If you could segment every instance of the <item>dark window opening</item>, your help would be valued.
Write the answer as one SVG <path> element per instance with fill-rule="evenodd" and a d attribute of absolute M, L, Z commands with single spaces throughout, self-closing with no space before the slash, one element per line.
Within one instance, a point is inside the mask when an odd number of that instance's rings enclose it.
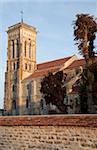
<path fill-rule="evenodd" d="M 19 69 L 19 62 L 17 62 L 17 69 Z"/>
<path fill-rule="evenodd" d="M 43 99 L 41 99 L 40 104 L 41 109 L 43 110 L 44 108 L 44 103 Z"/>
<path fill-rule="evenodd" d="M 15 69 L 15 62 L 14 64 L 14 71 Z"/>
<path fill-rule="evenodd" d="M 27 96 L 26 101 L 26 108 L 30 107 L 29 106 L 29 100 Z"/>
<path fill-rule="evenodd" d="M 27 71 L 27 64 L 25 64 L 25 68 Z"/>
<path fill-rule="evenodd" d="M 29 45 L 29 57 L 31 57 L 31 42 Z"/>
<path fill-rule="evenodd" d="M 15 54 L 14 51 L 14 40 L 12 40 L 12 57 L 13 59 Z"/>
<path fill-rule="evenodd" d="M 27 89 L 29 89 L 29 84 L 27 84 Z"/>
<path fill-rule="evenodd" d="M 26 52 L 27 42 L 25 41 L 24 47 L 25 53 L 25 58 L 26 56 Z"/>
<path fill-rule="evenodd" d="M 19 57 L 19 39 L 17 39 L 17 57 Z"/>
<path fill-rule="evenodd" d="M 16 102 L 17 101 L 13 100 L 13 109 L 16 109 Z"/>

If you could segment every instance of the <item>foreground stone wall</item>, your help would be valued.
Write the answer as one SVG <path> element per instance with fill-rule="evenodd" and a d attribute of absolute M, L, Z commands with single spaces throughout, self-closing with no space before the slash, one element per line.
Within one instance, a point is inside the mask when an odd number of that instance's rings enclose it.
<path fill-rule="evenodd" d="M 75 115 L 69 116 L 62 115 L 60 116 L 36 116 L 8 117 L 0 117 L 0 150 L 93 150 L 91 149 L 96 150 L 97 148 L 97 115 L 79 115 L 73 116 Z"/>

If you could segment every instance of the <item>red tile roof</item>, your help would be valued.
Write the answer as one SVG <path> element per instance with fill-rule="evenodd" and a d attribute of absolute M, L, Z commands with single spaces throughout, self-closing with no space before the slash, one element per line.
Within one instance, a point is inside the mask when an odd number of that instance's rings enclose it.
<path fill-rule="evenodd" d="M 37 71 L 33 73 L 33 74 L 29 76 L 25 79 L 23 80 L 28 80 L 32 78 L 35 78 L 47 75 L 49 72 L 53 72 L 58 71 L 58 68 L 54 68 L 52 69 L 50 68 L 55 67 L 63 64 L 71 58 L 73 56 L 69 56 L 71 57 L 68 57 L 60 59 L 47 62 L 39 64 L 37 64 Z"/>
<path fill-rule="evenodd" d="M 68 69 L 72 68 L 76 68 L 76 67 L 85 65 L 85 59 L 78 59 L 80 60 L 75 60 L 72 64 L 67 67 Z M 95 58 L 95 61 L 97 61 L 97 55 Z"/>
<path fill-rule="evenodd" d="M 37 64 L 37 69 L 40 70 L 47 69 L 48 68 L 57 66 L 62 64 L 69 60 L 72 56 L 70 57 L 60 59 L 47 62 L 41 63 L 42 64 Z"/>
<path fill-rule="evenodd" d="M 67 67 L 68 69 L 73 68 L 75 68 L 79 66 L 83 66 L 85 64 L 85 60 L 83 59 L 79 59 L 81 60 L 75 60 L 72 64 Z"/>
<path fill-rule="evenodd" d="M 38 78 L 39 77 L 46 76 L 49 72 L 53 72 L 51 73 L 58 71 L 58 69 L 50 69 L 48 70 L 43 70 L 37 71 L 31 75 L 29 76 L 25 79 L 23 80 L 28 80 L 34 78 Z"/>
<path fill-rule="evenodd" d="M 58 71 L 58 68 L 55 68 L 51 69 L 51 67 L 53 67 L 64 64 L 67 60 L 68 60 L 73 56 L 65 58 L 64 58 L 52 61 L 43 63 L 42 64 L 38 64 L 37 67 L 37 71 L 33 73 L 33 74 L 29 76 L 25 79 L 23 80 L 29 80 L 29 79 L 41 77 L 46 75 L 50 72 L 54 72 Z M 83 59 L 79 59 L 81 60 L 76 60 L 70 65 L 68 65 L 70 66 L 66 68 L 68 69 L 75 68 L 79 66 L 83 66 L 85 64 L 85 60 Z M 96 59 L 97 61 L 97 56 Z"/>

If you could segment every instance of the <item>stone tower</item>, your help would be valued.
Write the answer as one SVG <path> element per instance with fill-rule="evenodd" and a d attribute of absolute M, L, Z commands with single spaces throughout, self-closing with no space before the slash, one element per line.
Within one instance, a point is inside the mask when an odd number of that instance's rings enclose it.
<path fill-rule="evenodd" d="M 37 34 L 36 28 L 33 27 L 22 22 L 20 23 L 19 23 L 9 27 L 7 32 L 8 36 L 8 40 L 7 59 L 7 66 L 5 74 L 5 85 L 4 106 L 5 114 L 9 115 L 12 114 L 21 115 L 22 113 L 22 91 L 23 93 L 21 84 L 22 80 L 34 72 L 36 68 L 36 32 Z"/>

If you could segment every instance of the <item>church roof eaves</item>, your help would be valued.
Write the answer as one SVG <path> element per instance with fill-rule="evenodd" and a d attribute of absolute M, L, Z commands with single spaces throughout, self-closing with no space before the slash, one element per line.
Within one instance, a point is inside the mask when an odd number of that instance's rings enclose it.
<path fill-rule="evenodd" d="M 24 81 L 30 80 L 34 78 L 37 78 L 45 76 L 50 72 L 54 73 L 55 72 L 59 70 L 58 68 L 52 68 L 54 69 L 42 70 L 38 71 L 34 72 L 34 73 L 23 80 Z"/>
<path fill-rule="evenodd" d="M 16 28 L 20 28 L 19 27 L 23 26 L 30 29 L 35 31 L 36 32 L 37 32 L 37 28 L 36 28 L 33 26 L 27 24 L 23 22 L 24 23 L 20 22 L 18 23 L 13 25 L 9 27 L 8 28 L 7 32 L 10 32 L 8 31 L 12 30 Z"/>
<path fill-rule="evenodd" d="M 85 60 L 84 59 L 80 59 L 78 60 L 74 60 L 76 61 L 72 62 L 73 63 L 66 68 L 68 69 L 75 68 L 79 66 L 83 66 L 85 64 Z"/>
<path fill-rule="evenodd" d="M 59 67 L 58 66 L 63 64 L 68 61 L 68 60 L 74 56 L 75 55 L 68 57 L 55 60 L 46 62 L 39 64 L 37 64 L 37 70 L 32 74 L 23 80 L 24 81 L 29 80 L 33 78 L 38 78 L 46 75 L 50 72 L 55 72 L 59 70 Z"/>
<path fill-rule="evenodd" d="M 57 66 L 63 64 L 71 58 L 72 56 L 64 58 L 63 58 L 51 61 L 46 62 L 39 64 L 37 64 L 37 69 L 40 70 L 47 69 L 51 67 Z"/>

